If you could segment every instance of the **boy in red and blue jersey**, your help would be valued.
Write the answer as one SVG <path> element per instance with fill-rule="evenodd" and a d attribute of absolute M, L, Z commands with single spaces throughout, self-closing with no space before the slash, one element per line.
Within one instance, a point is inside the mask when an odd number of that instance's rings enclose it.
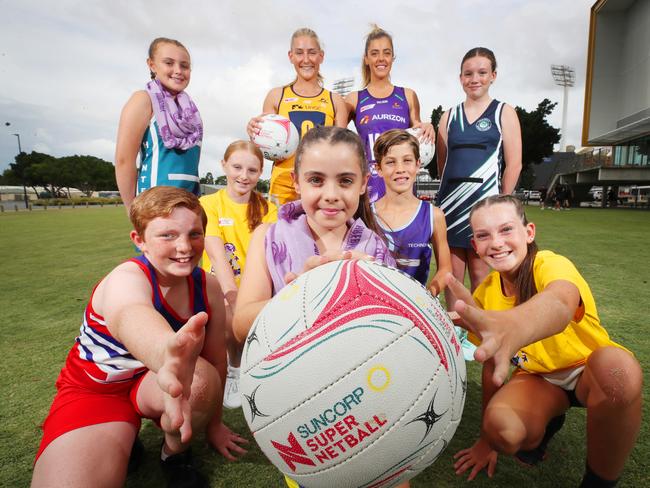
<path fill-rule="evenodd" d="M 206 218 L 197 197 L 182 189 L 159 186 L 144 192 L 135 199 L 130 209 L 130 217 L 134 227 L 131 238 L 144 254 L 120 264 L 101 280 L 92 293 L 85 311 L 79 335 L 56 382 L 57 392 L 43 427 L 43 438 L 36 457 L 32 486 L 117 486 L 124 483 L 131 450 L 143 417 L 153 419 L 165 432 L 160 461 L 170 486 L 206 486 L 205 478 L 192 466 L 189 444 L 193 433 L 204 430 L 208 441 L 226 455 L 229 448 L 238 453 L 244 451 L 234 444 L 243 440 L 221 423 L 221 404 L 226 365 L 223 296 L 216 279 L 197 267 L 203 251 Z"/>

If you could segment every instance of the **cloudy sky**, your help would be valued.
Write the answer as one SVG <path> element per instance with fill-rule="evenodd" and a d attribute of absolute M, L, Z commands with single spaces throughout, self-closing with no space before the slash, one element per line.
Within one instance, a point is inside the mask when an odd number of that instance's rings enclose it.
<path fill-rule="evenodd" d="M 145 62 L 150 41 L 159 35 L 178 39 L 189 48 L 194 66 L 188 91 L 200 109 L 206 129 L 200 171 L 221 174 L 218 164 L 229 141 L 244 137 L 248 118 L 260 112 L 265 94 L 271 87 L 288 83 L 295 75 L 287 57 L 290 35 L 298 27 L 309 26 L 319 34 L 325 48 L 325 60 L 321 68 L 327 87 L 337 78 L 354 76 L 360 82 L 359 68 L 365 34 L 374 22 L 393 34 L 397 58 L 392 71 L 393 83 L 413 88 L 420 98 L 424 120 L 439 103 L 446 108 L 465 98 L 458 81 L 459 63 L 466 50 L 479 45 L 491 48 L 498 58 L 498 78 L 491 90 L 492 97 L 532 110 L 544 97 L 560 103 L 549 120 L 556 128 L 561 126 L 562 88 L 555 85 L 550 73 L 550 64 L 565 64 L 576 68 L 576 86 L 570 90 L 566 143 L 580 145 L 590 6 L 594 0 L 448 0 L 402 1 L 383 0 L 335 2 L 298 1 L 190 0 L 178 1 L 92 0 L 0 0 L 3 22 L 0 32 L 0 172 L 6 168 L 17 152 L 17 138 L 12 134 L 19 133 L 23 151 L 39 151 L 58 156 L 87 153 L 113 162 L 116 133 L 120 110 L 133 91 L 143 88 L 149 76 Z"/>

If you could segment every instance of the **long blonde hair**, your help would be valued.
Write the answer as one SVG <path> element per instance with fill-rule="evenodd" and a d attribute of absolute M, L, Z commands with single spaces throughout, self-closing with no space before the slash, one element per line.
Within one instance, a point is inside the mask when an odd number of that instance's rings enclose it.
<path fill-rule="evenodd" d="M 376 24 L 371 24 L 372 29 L 366 37 L 364 52 L 361 59 L 362 86 L 365 87 L 371 82 L 371 75 L 370 68 L 365 61 L 365 57 L 368 53 L 369 46 L 372 41 L 382 38 L 387 38 L 390 42 L 391 48 L 394 57 L 394 53 L 393 40 L 391 35 Z"/>
<path fill-rule="evenodd" d="M 252 189 L 247 207 L 247 218 L 249 229 L 251 232 L 262 223 L 262 219 L 268 212 L 268 203 L 260 193 Z M 223 158 L 225 163 L 233 153 L 240 150 L 247 151 L 258 159 L 260 163 L 260 175 L 262 171 L 264 159 L 261 151 L 257 145 L 250 141 L 240 140 L 236 140 L 229 145 L 226 149 Z"/>
<path fill-rule="evenodd" d="M 292 50 L 294 41 L 299 37 L 309 37 L 315 41 L 318 47 L 319 51 L 323 51 L 320 40 L 317 34 L 312 29 L 305 27 L 298 29 L 292 34 L 290 44 L 290 50 Z M 320 72 L 320 68 L 317 76 L 319 85 L 323 86 L 324 82 L 324 78 Z M 298 79 L 297 74 L 295 78 L 290 84 L 294 84 Z"/>

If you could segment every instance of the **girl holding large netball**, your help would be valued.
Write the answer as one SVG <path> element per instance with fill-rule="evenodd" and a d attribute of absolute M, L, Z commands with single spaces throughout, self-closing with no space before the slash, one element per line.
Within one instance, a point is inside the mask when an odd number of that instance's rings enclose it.
<path fill-rule="evenodd" d="M 345 105 L 341 96 L 323 88 L 323 79 L 320 73 L 320 66 L 324 58 L 324 53 L 317 34 L 309 28 L 302 28 L 295 31 L 292 36 L 288 57 L 296 72 L 296 78 L 289 84 L 271 89 L 264 100 L 262 115 L 272 113 L 280 114 L 290 119 L 301 137 L 314 126 L 333 126 L 346 127 L 348 122 Z M 269 193 L 271 201 L 277 204 L 282 204 L 299 198 L 294 189 L 291 174 L 294 168 L 294 156 L 284 160 L 275 162 L 272 170 Z M 251 119 L 247 126 L 248 136 L 253 137 L 261 121 L 261 115 Z"/>
<path fill-rule="evenodd" d="M 393 63 L 395 59 L 393 40 L 389 33 L 375 25 L 367 36 L 361 65 L 363 90 L 350 92 L 345 98 L 346 107 L 364 144 L 370 172 L 369 189 L 370 202 L 374 202 L 385 194 L 384 180 L 378 175 L 373 150 L 376 139 L 383 133 L 391 129 L 406 129 L 410 127 L 421 128 L 420 138 L 427 141 L 434 141 L 435 135 L 432 124 L 422 122 L 420 118 L 420 107 L 417 95 L 413 89 L 393 85 L 390 76 Z"/>

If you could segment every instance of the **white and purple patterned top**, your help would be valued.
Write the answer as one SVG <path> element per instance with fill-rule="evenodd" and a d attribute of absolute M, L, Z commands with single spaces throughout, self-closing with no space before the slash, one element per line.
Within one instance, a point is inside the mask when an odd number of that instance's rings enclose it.
<path fill-rule="evenodd" d="M 308 258 L 320 254 L 307 222 L 307 217 L 299 200 L 282 205 L 278 212 L 278 221 L 270 226 L 265 237 L 265 245 L 266 261 L 273 283 L 273 295 L 277 294 L 285 285 L 284 277 L 288 272 L 301 273 Z M 379 236 L 365 226 L 361 219 L 348 221 L 348 230 L 341 248 L 342 251 L 353 250 L 360 251 L 374 257 L 375 262 L 394 267 L 396 264 L 387 247 Z"/>

